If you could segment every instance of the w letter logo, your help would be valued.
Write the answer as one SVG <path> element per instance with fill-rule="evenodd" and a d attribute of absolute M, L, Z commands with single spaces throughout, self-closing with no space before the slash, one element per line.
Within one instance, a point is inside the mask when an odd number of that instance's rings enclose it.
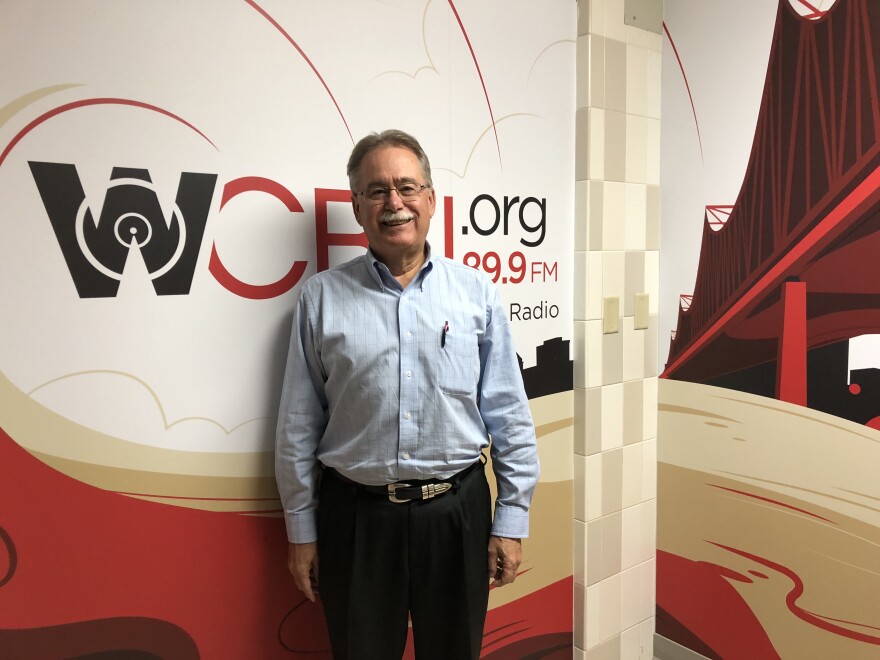
<path fill-rule="evenodd" d="M 83 298 L 112 297 L 116 295 L 129 252 L 134 248 L 139 249 L 158 295 L 180 295 L 189 293 L 217 177 L 212 174 L 182 173 L 171 218 L 164 216 L 148 172 L 141 169 L 114 168 L 100 215 L 97 222 L 89 208 L 75 165 L 29 161 L 30 168 L 79 296 Z"/>

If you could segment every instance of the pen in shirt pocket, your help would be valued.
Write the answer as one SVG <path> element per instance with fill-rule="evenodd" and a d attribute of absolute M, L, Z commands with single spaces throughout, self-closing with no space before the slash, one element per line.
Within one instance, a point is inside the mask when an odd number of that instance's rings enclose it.
<path fill-rule="evenodd" d="M 448 321 L 446 321 L 441 331 L 440 344 L 441 348 L 445 348 L 446 341 L 446 337 L 449 331 L 449 326 Z"/>

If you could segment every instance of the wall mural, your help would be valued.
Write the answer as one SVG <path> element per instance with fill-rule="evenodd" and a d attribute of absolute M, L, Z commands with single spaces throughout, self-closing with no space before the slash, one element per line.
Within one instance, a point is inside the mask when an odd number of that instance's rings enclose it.
<path fill-rule="evenodd" d="M 492 592 L 483 648 L 486 658 L 566 657 L 571 647 L 572 366 L 570 357 L 573 188 L 575 4 L 566 0 L 542 3 L 538 16 L 530 3 L 455 1 L 292 3 L 281 0 L 123 3 L 82 0 L 48 4 L 14 0 L 3 5 L 0 102 L 0 309 L 0 657 L 329 658 L 321 609 L 305 601 L 286 572 L 286 539 L 274 478 L 272 449 L 277 405 L 294 301 L 303 278 L 362 253 L 366 242 L 350 210 L 345 163 L 355 141 L 370 131 L 396 127 L 416 134 L 431 157 L 439 205 L 428 237 L 433 249 L 484 271 L 499 284 L 513 327 L 537 431 L 542 468 L 521 575 L 515 584 Z"/>
<path fill-rule="evenodd" d="M 779 0 L 774 19 L 768 3 L 707 2 L 694 16 L 684 14 L 694 4 L 667 0 L 664 60 L 664 191 L 663 226 L 668 242 L 685 241 L 699 258 L 692 270 L 677 264 L 661 244 L 661 273 L 695 278 L 680 300 L 660 391 L 658 491 L 657 633 L 710 658 L 878 658 L 880 651 L 880 351 L 874 340 L 880 329 L 880 6 L 872 0 L 841 0 L 819 3 Z M 694 220 L 695 200 L 700 200 L 698 246 Z M 687 185 L 695 189 L 688 200 L 674 199 Z M 722 29 L 729 32 L 727 40 L 714 39 Z"/>

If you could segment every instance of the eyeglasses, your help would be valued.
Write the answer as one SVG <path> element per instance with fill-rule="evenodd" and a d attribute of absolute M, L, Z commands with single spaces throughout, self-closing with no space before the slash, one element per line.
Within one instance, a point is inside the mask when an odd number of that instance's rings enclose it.
<path fill-rule="evenodd" d="M 363 195 L 366 199 L 375 204 L 384 203 L 386 199 L 390 196 L 391 191 L 395 191 L 403 201 L 412 201 L 416 200 L 424 189 L 432 187 L 429 184 L 403 183 L 395 187 L 371 186 L 364 190 L 357 193 Z"/>

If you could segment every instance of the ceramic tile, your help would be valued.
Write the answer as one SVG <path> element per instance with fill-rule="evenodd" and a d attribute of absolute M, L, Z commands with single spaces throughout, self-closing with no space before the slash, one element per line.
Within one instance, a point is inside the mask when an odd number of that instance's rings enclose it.
<path fill-rule="evenodd" d="M 661 35 L 654 31 L 643 29 L 633 25 L 626 25 L 626 29 L 627 43 L 641 47 L 647 50 L 660 51 L 658 46 L 662 46 Z"/>
<path fill-rule="evenodd" d="M 626 139 L 625 172 L 625 181 L 633 183 L 646 183 L 647 133 L 647 119 L 643 116 L 627 114 L 625 124 Z"/>
<path fill-rule="evenodd" d="M 590 11 L 590 0 L 577 0 L 577 32 L 579 36 L 588 34 L 591 30 Z"/>
<path fill-rule="evenodd" d="M 620 631 L 620 575 L 616 574 L 603 581 L 598 585 L 600 589 L 600 604 L 601 610 L 599 620 L 599 635 L 603 642 L 619 635 Z"/>
<path fill-rule="evenodd" d="M 607 121 L 606 111 L 600 108 L 589 108 L 585 110 L 588 116 L 588 122 L 589 148 L 586 174 L 585 178 L 600 180 L 606 178 L 606 165 L 605 161 Z"/>
<path fill-rule="evenodd" d="M 644 389 L 643 392 L 644 401 L 643 416 L 643 439 L 648 439 L 657 438 L 658 402 L 658 378 L 646 378 L 643 382 Z"/>
<path fill-rule="evenodd" d="M 587 414 L 587 390 L 583 388 L 575 387 L 572 394 L 573 404 L 573 447 L 574 453 L 582 456 L 586 456 L 586 436 L 587 432 L 586 427 L 588 417 Z"/>
<path fill-rule="evenodd" d="M 643 571 L 640 565 L 621 572 L 621 614 L 620 627 L 625 630 L 636 626 L 642 619 L 641 614 L 643 610 L 642 603 L 643 596 Z"/>
<path fill-rule="evenodd" d="M 621 564 L 622 522 L 620 511 L 601 517 L 602 538 L 601 542 L 602 548 L 601 554 L 602 576 L 603 580 L 621 572 Z"/>
<path fill-rule="evenodd" d="M 644 251 L 646 247 L 647 233 L 647 188 L 645 184 L 637 183 L 625 183 L 624 187 L 625 197 L 625 232 L 624 241 L 625 249 Z"/>
<path fill-rule="evenodd" d="M 615 385 L 623 382 L 623 332 L 619 331 L 611 334 L 602 334 L 602 385 Z"/>
<path fill-rule="evenodd" d="M 641 506 L 632 506 L 621 510 L 621 570 L 627 570 L 641 563 L 643 523 Z"/>
<path fill-rule="evenodd" d="M 632 507 L 642 502 L 642 492 L 644 472 L 644 456 L 643 442 L 622 447 L 623 459 L 622 508 Z"/>
<path fill-rule="evenodd" d="M 621 660 L 620 649 L 620 637 L 616 635 L 609 639 L 604 641 L 596 647 L 587 651 L 586 660 Z"/>
<path fill-rule="evenodd" d="M 587 490 L 588 484 L 586 480 L 587 474 L 587 465 L 585 456 L 573 455 L 573 484 L 574 488 L 573 497 L 573 516 L 575 520 L 587 521 L 587 501 L 588 495 Z"/>
<path fill-rule="evenodd" d="M 648 250 L 659 250 L 660 240 L 660 187 L 655 185 L 646 185 L 646 233 L 645 248 Z"/>
<path fill-rule="evenodd" d="M 590 151 L 589 118 L 589 108 L 581 108 L 576 110 L 575 121 L 575 180 L 584 180 L 588 179 Z"/>
<path fill-rule="evenodd" d="M 656 499 L 657 495 L 657 439 L 651 439 L 643 442 L 643 465 L 642 488 L 642 496 L 644 500 Z"/>
<path fill-rule="evenodd" d="M 576 108 L 584 108 L 590 106 L 591 66 L 591 38 L 589 35 L 577 36 L 576 45 L 576 56 L 575 67 L 577 83 L 576 86 Z"/>
<path fill-rule="evenodd" d="M 659 322 L 659 316 L 653 315 L 649 317 L 648 329 L 642 331 L 644 334 L 644 376 L 649 377 L 657 376 L 659 372 L 659 348 L 658 344 Z"/>
<path fill-rule="evenodd" d="M 626 44 L 633 46 L 637 46 L 647 50 L 649 42 L 647 35 L 651 33 L 649 31 L 634 25 L 626 24 Z"/>
<path fill-rule="evenodd" d="M 603 237 L 602 246 L 603 250 L 623 250 L 625 246 L 625 231 L 626 193 L 625 184 L 618 182 L 606 181 L 603 186 L 603 201 L 604 205 L 603 212 Z"/>
<path fill-rule="evenodd" d="M 645 290 L 649 295 L 649 315 L 655 315 L 659 314 L 659 250 L 645 251 Z"/>
<path fill-rule="evenodd" d="M 644 378 L 645 354 L 645 330 L 634 330 L 634 316 L 627 316 L 622 320 L 623 343 L 623 382 Z"/>
<path fill-rule="evenodd" d="M 637 660 L 652 660 L 654 657 L 654 641 L 655 621 L 653 616 L 638 624 L 641 654 Z"/>
<path fill-rule="evenodd" d="M 587 252 L 575 252 L 573 263 L 573 314 L 574 320 L 586 320 L 587 294 Z"/>
<path fill-rule="evenodd" d="M 586 363 L 584 367 L 584 371 L 586 380 L 586 387 L 594 387 L 601 386 L 603 382 L 603 341 L 602 320 L 591 320 L 586 322 L 586 343 L 584 348 L 586 353 Z M 576 322 L 576 332 L 578 322 Z"/>
<path fill-rule="evenodd" d="M 585 506 L 586 512 L 583 520 L 588 522 L 599 519 L 602 515 L 603 503 L 603 468 L 602 453 L 587 456 L 582 458 L 585 468 L 583 490 L 585 494 Z M 575 456 L 576 462 L 579 457 Z"/>
<path fill-rule="evenodd" d="M 574 247 L 575 251 L 586 251 L 588 248 L 588 235 L 590 223 L 590 182 L 585 180 L 575 182 L 575 201 L 574 224 Z"/>
<path fill-rule="evenodd" d="M 592 251 L 603 249 L 604 201 L 604 182 L 592 180 L 589 183 L 588 202 L 588 218 L 587 233 L 588 249 Z"/>
<path fill-rule="evenodd" d="M 587 323 L 583 321 L 574 321 L 573 326 L 572 352 L 574 367 L 574 372 L 573 379 L 575 387 L 586 388 L 587 384 L 587 373 L 588 369 L 587 352 Z"/>
<path fill-rule="evenodd" d="M 593 647 L 597 646 L 599 642 L 600 632 L 600 616 L 601 612 L 600 591 L 600 583 L 586 587 L 585 614 L 585 636 L 584 647 L 588 652 Z"/>
<path fill-rule="evenodd" d="M 614 449 L 600 453 L 602 460 L 602 516 L 608 516 L 617 513 L 621 510 L 622 502 L 622 449 Z M 605 550 L 612 541 L 604 538 L 607 533 L 607 528 L 603 528 L 603 573 L 606 561 Z M 619 565 L 620 559 L 619 555 L 613 559 Z M 616 542 L 619 549 L 619 537 Z"/>
<path fill-rule="evenodd" d="M 606 0 L 588 0 L 590 28 L 591 34 L 605 35 L 605 14 L 606 16 L 605 6 Z"/>
<path fill-rule="evenodd" d="M 585 445 L 586 455 L 590 455 L 595 454 L 601 451 L 602 417 L 602 409 L 603 387 L 594 387 L 586 390 L 585 401 L 585 416 L 584 427 L 586 431 Z"/>
<path fill-rule="evenodd" d="M 624 18 L 624 0 L 605 0 L 605 5 L 604 32 L 605 36 L 612 39 L 616 39 L 622 42 L 626 42 L 627 33 Z"/>
<path fill-rule="evenodd" d="M 661 119 L 661 79 L 662 57 L 660 52 L 648 49 L 646 67 L 646 116 L 656 119 Z"/>
<path fill-rule="evenodd" d="M 625 316 L 634 316 L 635 310 L 635 294 L 645 292 L 645 259 L 644 252 L 640 251 L 627 251 L 625 254 L 625 270 L 624 303 L 623 307 Z"/>
<path fill-rule="evenodd" d="M 660 185 L 661 157 L 661 126 L 660 119 L 646 118 L 645 123 L 646 130 L 645 179 L 646 183 L 653 185 Z"/>
<path fill-rule="evenodd" d="M 626 629 L 621 633 L 620 648 L 620 660 L 638 660 L 641 654 L 639 629 L 637 625 Z"/>
<path fill-rule="evenodd" d="M 576 582 L 574 585 L 573 594 L 573 642 L 575 646 L 585 646 L 585 610 L 586 588 Z"/>
<path fill-rule="evenodd" d="M 588 99 L 590 106 L 601 108 L 606 108 L 605 87 L 606 72 L 605 69 L 605 38 L 599 35 L 592 35 L 590 38 L 589 65 Z"/>
<path fill-rule="evenodd" d="M 600 403 L 601 407 L 601 451 L 605 451 L 623 446 L 623 413 L 624 409 L 623 398 L 624 392 L 623 383 L 605 386 L 601 388 L 602 392 Z"/>
<path fill-rule="evenodd" d="M 573 561 L 574 565 L 573 572 L 573 578 L 575 585 L 586 586 L 586 555 L 588 544 L 587 536 L 588 532 L 588 527 L 587 523 L 581 520 L 573 519 Z"/>
<path fill-rule="evenodd" d="M 604 253 L 600 251 L 590 251 L 588 254 L 587 265 L 587 290 L 586 312 L 588 320 L 601 320 L 603 308 L 602 294 L 603 288 L 603 275 Z"/>
<path fill-rule="evenodd" d="M 625 292 L 625 278 L 626 256 L 624 251 L 604 251 L 602 264 L 603 272 L 603 280 L 602 297 L 609 297 L 615 296 L 619 298 L 622 306 Z"/>
<path fill-rule="evenodd" d="M 585 574 L 585 584 L 588 586 L 599 583 L 603 578 L 602 571 L 602 552 L 603 528 L 602 517 L 588 522 Z"/>
<path fill-rule="evenodd" d="M 647 81 L 648 53 L 647 49 L 632 43 L 626 43 L 626 113 L 645 116 L 647 111 L 647 91 L 646 87 Z"/>
<path fill-rule="evenodd" d="M 625 42 L 606 38 L 604 42 L 604 49 L 605 69 L 604 73 L 605 83 L 605 102 L 604 107 L 608 110 L 626 112 L 627 74 L 627 48 Z"/>
<path fill-rule="evenodd" d="M 642 581 L 641 615 L 642 621 L 649 618 L 655 613 L 656 593 L 656 579 L 655 560 L 652 559 L 641 565 Z"/>
<path fill-rule="evenodd" d="M 573 660 L 586 660 L 586 653 L 583 649 L 576 645 L 575 645 L 573 649 Z"/>
<path fill-rule="evenodd" d="M 645 502 L 640 505 L 642 512 L 642 525 L 643 525 L 641 537 L 642 544 L 641 549 L 641 558 L 645 561 L 653 561 L 656 554 L 656 499 Z"/>
<path fill-rule="evenodd" d="M 623 444 L 627 445 L 643 441 L 642 431 L 644 412 L 643 384 L 642 380 L 623 381 Z"/>
<path fill-rule="evenodd" d="M 604 112 L 604 141 L 603 145 L 604 155 L 604 175 L 596 178 L 602 178 L 608 181 L 624 182 L 626 178 L 627 162 L 627 141 L 628 137 L 627 124 L 627 115 L 621 111 L 608 110 Z"/>
<path fill-rule="evenodd" d="M 614 333 L 602 335 L 602 385 L 620 384 L 623 379 L 623 333 L 620 331 Z"/>

